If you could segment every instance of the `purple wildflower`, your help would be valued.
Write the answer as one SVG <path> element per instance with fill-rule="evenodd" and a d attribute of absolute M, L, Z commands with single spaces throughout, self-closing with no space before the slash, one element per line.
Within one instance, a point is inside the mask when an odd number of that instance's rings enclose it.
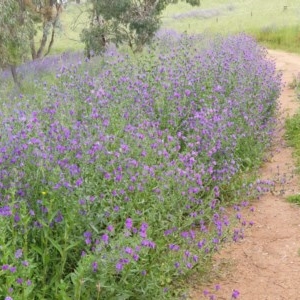
<path fill-rule="evenodd" d="M 25 260 L 26 261 L 22 261 L 22 265 L 26 267 L 29 266 L 29 262 Z"/>
<path fill-rule="evenodd" d="M 103 234 L 101 238 L 104 243 L 107 244 L 109 243 L 109 238 L 108 234 L 104 233 L 106 234 Z"/>
<path fill-rule="evenodd" d="M 169 247 L 169 249 L 175 251 L 179 251 L 180 247 L 179 245 L 174 244 L 170 244 Z"/>
<path fill-rule="evenodd" d="M 133 222 L 131 218 L 127 218 L 125 222 L 125 225 L 128 230 L 130 230 L 132 228 L 133 224 Z"/>
<path fill-rule="evenodd" d="M 4 207 L 0 207 L 0 216 L 5 216 L 3 217 L 9 216 L 13 215 L 12 214 L 11 210 L 9 206 L 2 206 Z"/>
<path fill-rule="evenodd" d="M 133 249 L 129 247 L 126 247 L 125 249 L 125 253 L 130 254 L 130 255 L 133 254 Z"/>
<path fill-rule="evenodd" d="M 237 299 L 239 297 L 240 293 L 239 291 L 234 289 L 232 293 L 232 297 L 233 299 Z"/>
<path fill-rule="evenodd" d="M 112 225 L 108 225 L 107 228 L 108 231 L 111 232 L 115 229 L 114 228 Z"/>
<path fill-rule="evenodd" d="M 85 242 L 88 246 L 89 244 L 90 246 L 91 242 L 92 233 L 88 231 L 86 232 L 84 232 Z"/>
<path fill-rule="evenodd" d="M 75 185 L 78 187 L 82 185 L 83 183 L 83 178 L 79 178 L 76 182 Z"/>
<path fill-rule="evenodd" d="M 116 267 L 117 272 L 119 272 L 123 270 L 123 264 L 120 262 L 118 262 L 115 267 Z"/>
<path fill-rule="evenodd" d="M 19 214 L 16 213 L 14 217 L 14 219 L 15 223 L 16 223 L 20 222 L 20 218 Z"/>
<path fill-rule="evenodd" d="M 97 272 L 98 268 L 98 264 L 95 260 L 92 264 L 92 268 L 93 272 Z"/>
<path fill-rule="evenodd" d="M 15 253 L 15 258 L 17 258 L 18 259 L 22 257 L 23 253 L 22 249 L 17 249 Z"/>
<path fill-rule="evenodd" d="M 156 246 L 156 245 L 153 241 L 147 240 L 143 240 L 141 243 L 142 246 L 154 249 Z"/>

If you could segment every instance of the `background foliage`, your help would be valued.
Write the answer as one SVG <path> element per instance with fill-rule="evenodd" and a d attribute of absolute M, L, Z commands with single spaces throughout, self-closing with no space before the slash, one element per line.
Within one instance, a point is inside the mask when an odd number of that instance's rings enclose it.
<path fill-rule="evenodd" d="M 117 45 L 125 43 L 135 52 L 139 52 L 143 49 L 144 45 L 150 42 L 161 25 L 161 15 L 166 6 L 175 1 L 167 0 L 160 0 L 156 1 L 148 0 L 137 1 L 129 0 L 93 0 L 90 15 L 90 26 L 82 30 L 81 38 L 85 45 L 87 56 L 90 57 L 91 51 L 96 55 L 103 52 L 108 42 L 112 42 Z M 185 0 L 185 2 L 194 5 L 200 5 L 200 0 Z"/>

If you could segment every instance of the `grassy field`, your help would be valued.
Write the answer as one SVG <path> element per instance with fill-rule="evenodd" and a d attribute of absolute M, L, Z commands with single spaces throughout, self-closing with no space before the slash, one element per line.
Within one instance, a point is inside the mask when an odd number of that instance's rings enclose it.
<path fill-rule="evenodd" d="M 162 29 L 171 29 L 180 32 L 185 32 L 193 34 L 205 32 L 226 34 L 240 32 L 245 32 L 252 35 L 260 42 L 266 46 L 272 48 L 276 48 L 296 52 L 300 52 L 300 28 L 299 24 L 300 18 L 300 5 L 299 1 L 293 0 L 266 1 L 254 0 L 234 0 L 228 1 L 224 0 L 202 1 L 201 7 L 192 7 L 184 3 L 180 3 L 168 6 L 162 17 L 163 23 Z M 82 29 L 88 25 L 88 16 L 86 13 L 86 4 L 78 5 L 73 2 L 70 2 L 61 17 L 62 26 L 54 45 L 52 53 L 60 53 L 64 51 L 75 50 L 82 50 L 83 46 L 80 41 L 79 35 Z"/>
<path fill-rule="evenodd" d="M 300 5 L 299 1 L 269 1 L 251 0 L 245 1 L 237 0 L 225 1 L 220 0 L 218 1 L 214 0 L 212 1 L 202 1 L 201 7 L 192 8 L 188 5 L 183 3 L 175 5 L 170 5 L 167 9 L 164 15 L 164 26 L 170 28 L 181 31 L 186 31 L 192 33 L 197 33 L 205 31 L 222 33 L 248 31 L 273 28 L 287 27 L 299 24 L 299 17 Z"/>
<path fill-rule="evenodd" d="M 299 52 L 300 32 L 299 21 L 300 9 L 300 5 L 299 1 L 262 1 L 258 0 L 242 1 L 237 0 L 227 1 L 202 1 L 201 7 L 196 8 L 192 8 L 186 4 L 182 3 L 175 5 L 170 5 L 167 9 L 163 17 L 164 27 L 182 32 L 185 31 L 189 33 L 209 32 L 225 34 L 236 32 L 245 32 L 254 36 L 260 42 L 266 46 L 272 48 L 282 49 L 288 51 Z"/>
<path fill-rule="evenodd" d="M 80 40 L 80 34 L 83 28 L 87 27 L 89 24 L 89 20 L 87 11 L 89 6 L 85 3 L 79 5 L 74 2 L 70 2 L 64 9 L 61 15 L 59 29 L 57 29 L 57 33 L 54 44 L 52 48 L 51 54 L 59 54 L 64 52 L 73 51 L 71 52 L 83 50 L 84 46 Z M 40 37 L 39 36 L 35 39 L 38 41 Z"/>

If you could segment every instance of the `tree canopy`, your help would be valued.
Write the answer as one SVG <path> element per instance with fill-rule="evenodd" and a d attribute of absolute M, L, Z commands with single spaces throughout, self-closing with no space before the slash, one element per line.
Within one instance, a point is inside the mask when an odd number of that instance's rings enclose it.
<path fill-rule="evenodd" d="M 16 70 L 16 66 L 20 64 L 31 55 L 32 59 L 36 59 L 48 54 L 54 42 L 55 30 L 58 25 L 59 20 L 59 16 L 61 12 L 61 4 L 56 0 L 0 0 L 0 54 L 0 68 L 10 67 L 15 82 L 19 84 L 17 77 Z M 38 44 L 35 39 L 37 31 L 37 23 L 41 23 L 42 38 Z M 51 36 L 48 46 L 46 49 L 47 40 L 49 35 Z M 38 49 L 35 48 L 38 45 Z"/>
<path fill-rule="evenodd" d="M 23 1 L 9 0 L 0 0 L 0 12 L 1 10 L 0 19 L 0 50 L 1 54 L 0 59 L 0 66 L 14 65 L 20 63 L 26 55 L 29 46 L 27 42 L 29 36 L 33 29 L 33 23 L 23 5 Z"/>
<path fill-rule="evenodd" d="M 146 43 L 150 42 L 154 35 L 161 25 L 161 14 L 168 4 L 178 2 L 178 0 L 92 0 L 92 8 L 90 14 L 90 24 L 89 28 L 84 29 L 82 33 L 81 38 L 85 44 L 87 55 L 89 56 L 91 52 L 98 54 L 104 50 L 108 42 L 112 42 L 118 45 L 122 43 L 127 43 L 134 52 L 140 51 Z M 200 6 L 200 0 L 182 0 L 194 6 Z"/>
<path fill-rule="evenodd" d="M 0 12 L 1 10 L 0 19 L 0 67 L 10 67 L 14 81 L 19 84 L 16 72 L 16 65 L 20 64 L 24 60 L 28 53 L 29 47 L 28 38 L 32 33 L 34 29 L 33 23 L 26 10 L 24 4 L 23 0 L 0 0 Z"/>

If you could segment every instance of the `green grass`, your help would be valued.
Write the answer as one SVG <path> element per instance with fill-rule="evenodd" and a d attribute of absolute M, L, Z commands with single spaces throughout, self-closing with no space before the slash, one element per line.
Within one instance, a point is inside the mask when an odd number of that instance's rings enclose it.
<path fill-rule="evenodd" d="M 297 25 L 293 25 L 288 27 L 272 27 L 254 30 L 250 33 L 255 37 L 258 42 L 262 44 L 268 48 L 273 48 L 283 50 L 290 52 L 300 53 L 300 26 Z"/>
<path fill-rule="evenodd" d="M 60 17 L 60 25 L 56 32 L 55 40 L 50 53 L 55 54 L 72 51 L 72 52 L 77 51 L 83 50 L 84 46 L 80 39 L 80 34 L 83 29 L 84 28 L 89 25 L 88 10 L 88 6 L 84 3 L 79 5 L 71 1 L 63 11 Z M 42 34 L 40 30 L 35 39 L 36 43 L 36 47 L 39 47 Z M 47 48 L 50 39 L 50 35 L 48 38 Z"/>
<path fill-rule="evenodd" d="M 294 153 L 297 163 L 299 169 L 300 167 L 300 112 L 298 112 L 298 113 L 291 117 L 287 119 L 286 124 L 286 138 L 289 144 L 293 147 L 294 147 Z"/>
<path fill-rule="evenodd" d="M 288 196 L 287 199 L 289 202 L 294 203 L 298 205 L 300 205 L 300 194 L 296 195 Z"/>
<path fill-rule="evenodd" d="M 245 32 L 255 37 L 257 41 L 270 48 L 280 49 L 292 52 L 300 52 L 299 41 L 300 43 L 299 13 L 300 5 L 299 1 L 291 0 L 273 1 L 267 0 L 263 1 L 257 0 L 248 1 L 234 0 L 229 1 L 215 0 L 210 1 L 202 1 L 202 6 L 191 8 L 189 5 L 182 3 L 175 5 L 170 5 L 165 12 L 163 16 L 163 25 L 165 28 L 172 29 L 183 32 L 194 33 L 209 32 L 225 34 L 240 32 Z"/>
<path fill-rule="evenodd" d="M 55 44 L 55 52 L 60 53 L 66 51 L 83 50 L 84 46 L 81 42 L 79 36 L 83 28 L 89 25 L 88 15 L 87 10 L 88 8 L 86 4 L 79 5 L 71 1 L 61 15 L 61 20 L 62 26 Z"/>
<path fill-rule="evenodd" d="M 170 28 L 181 31 L 186 31 L 196 33 L 205 31 L 209 31 L 221 33 L 236 32 L 246 31 L 246 32 L 267 27 L 283 27 L 295 25 L 299 24 L 299 11 L 300 5 L 299 1 L 294 0 L 290 1 L 254 0 L 249 1 L 233 0 L 229 1 L 221 0 L 213 0 L 211 1 L 202 1 L 201 7 L 192 7 L 186 4 L 182 3 L 175 5 L 170 5 L 166 10 L 163 16 L 164 26 Z M 288 7 L 284 11 L 284 6 Z"/>
<path fill-rule="evenodd" d="M 224 34 L 241 32 L 245 32 L 255 37 L 257 41 L 270 48 L 280 49 L 292 52 L 300 52 L 300 33 L 299 20 L 300 2 L 296 0 L 282 0 L 278 1 L 268 0 L 229 0 L 206 0 L 202 2 L 200 7 L 193 7 L 185 3 L 179 2 L 175 5 L 169 5 L 163 14 L 162 19 L 163 23 L 162 28 L 195 34 L 204 32 L 209 33 L 219 33 Z M 81 30 L 89 24 L 86 4 L 79 5 L 71 1 L 63 12 L 61 18 L 62 27 L 59 31 L 52 49 L 52 54 L 70 51 L 82 50 L 84 46 L 80 41 L 79 37 Z M 284 6 L 288 7 L 284 10 Z"/>
<path fill-rule="evenodd" d="M 298 111 L 295 115 L 287 119 L 285 126 L 286 128 L 286 138 L 290 146 L 294 147 L 294 155 L 296 159 L 297 166 L 298 172 L 300 169 L 300 111 Z M 294 79 L 290 86 L 292 88 L 294 88 L 298 99 L 299 99 L 300 91 L 300 78 L 298 77 L 294 77 Z M 300 205 L 300 194 L 295 194 L 297 195 L 292 195 L 288 197 L 287 196 L 287 201 Z"/>

